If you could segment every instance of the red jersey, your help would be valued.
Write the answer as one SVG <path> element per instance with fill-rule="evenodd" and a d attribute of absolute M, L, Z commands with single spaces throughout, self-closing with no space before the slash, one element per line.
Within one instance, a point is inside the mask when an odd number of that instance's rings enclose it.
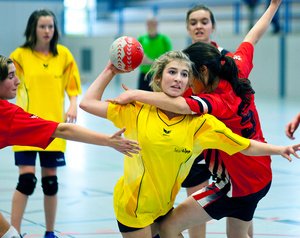
<path fill-rule="evenodd" d="M 236 96 L 229 82 L 221 79 L 216 90 L 209 94 L 205 94 L 191 95 L 185 98 L 188 105 L 195 114 L 199 114 L 208 113 L 213 115 L 223 122 L 234 132 L 247 138 L 253 139 L 258 141 L 265 142 L 262 131 L 259 118 L 254 100 L 254 95 L 252 95 L 249 105 L 245 105 L 242 101 L 240 97 Z M 229 180 L 231 184 L 231 192 L 233 197 L 245 196 L 260 190 L 272 181 L 271 160 L 270 156 L 246 156 L 240 153 L 230 156 L 222 151 L 212 150 L 208 150 L 204 152 L 206 162 L 209 166 L 209 168 L 216 180 Z M 227 53 L 226 55 L 232 57 L 235 61 L 239 69 L 239 78 L 247 78 L 253 67 L 252 63 L 254 48 L 252 44 L 244 42 L 239 47 L 235 53 Z M 186 95 L 192 91 L 187 91 Z"/>
<path fill-rule="evenodd" d="M 23 145 L 34 146 L 39 147 L 44 149 L 51 143 L 54 138 L 51 137 L 55 131 L 59 123 L 41 119 L 34 115 L 26 112 L 19 107 L 5 100 L 0 100 L 0 149 L 7 146 L 18 145 Z"/>

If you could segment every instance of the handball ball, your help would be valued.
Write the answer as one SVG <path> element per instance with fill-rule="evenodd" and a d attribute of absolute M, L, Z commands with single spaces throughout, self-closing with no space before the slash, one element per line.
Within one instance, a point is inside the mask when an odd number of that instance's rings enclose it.
<path fill-rule="evenodd" d="M 133 70 L 141 64 L 144 54 L 142 46 L 139 41 L 132 37 L 128 36 L 124 36 L 117 38 L 111 45 L 109 54 L 110 56 L 110 60 L 114 66 L 120 70 L 125 71 L 131 71 Z"/>

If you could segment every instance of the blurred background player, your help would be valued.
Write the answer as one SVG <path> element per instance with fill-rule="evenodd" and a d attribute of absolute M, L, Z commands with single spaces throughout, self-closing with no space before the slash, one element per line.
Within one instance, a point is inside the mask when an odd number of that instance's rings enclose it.
<path fill-rule="evenodd" d="M 170 38 L 166 35 L 159 33 L 158 28 L 158 21 L 155 17 L 151 17 L 146 21 L 147 33 L 138 37 L 138 41 L 140 42 L 144 50 L 144 57 L 141 65 L 140 66 L 140 70 L 138 82 L 138 89 L 152 91 L 151 87 L 149 85 L 150 79 L 149 74 L 147 77 L 146 75 L 150 69 L 152 62 L 157 58 L 166 52 L 170 51 L 172 48 L 172 44 Z"/>

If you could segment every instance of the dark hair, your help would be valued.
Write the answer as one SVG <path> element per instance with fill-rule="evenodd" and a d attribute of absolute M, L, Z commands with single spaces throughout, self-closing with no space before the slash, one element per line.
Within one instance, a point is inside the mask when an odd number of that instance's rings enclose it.
<path fill-rule="evenodd" d="M 4 81 L 7 78 L 8 74 L 8 66 L 9 64 L 13 64 L 13 63 L 12 59 L 8 58 L 4 56 L 0 55 L 0 81 Z"/>
<path fill-rule="evenodd" d="M 238 69 L 236 65 L 234 60 L 230 57 L 222 55 L 217 48 L 209 44 L 201 42 L 196 42 L 182 51 L 187 54 L 194 65 L 193 71 L 194 77 L 204 82 L 203 76 L 201 73 L 201 67 L 206 66 L 209 72 L 208 82 L 204 84 L 207 89 L 212 88 L 215 82 L 220 78 L 228 81 L 231 85 L 233 89 L 237 96 L 241 98 L 243 102 L 248 103 L 250 99 L 251 94 L 255 93 L 252 87 L 249 79 L 238 79 Z"/>
<path fill-rule="evenodd" d="M 187 26 L 189 22 L 189 18 L 191 14 L 192 13 L 199 10 L 203 10 L 209 12 L 211 22 L 214 28 L 216 23 L 215 18 L 212 12 L 209 8 L 204 5 L 200 4 L 201 5 L 196 5 L 190 9 L 188 11 L 186 14 L 186 22 Z"/>
<path fill-rule="evenodd" d="M 40 9 L 42 10 L 37 10 L 32 13 L 29 18 L 27 24 L 24 34 L 26 38 L 26 40 L 22 47 L 27 47 L 33 50 L 35 46 L 37 41 L 36 30 L 38 21 L 41 16 L 50 16 L 53 18 L 54 26 L 54 33 L 53 37 L 50 42 L 50 49 L 51 53 L 55 56 L 58 54 L 57 47 L 58 40 L 59 38 L 59 34 L 57 26 L 57 21 L 54 13 L 50 10 L 44 9 Z"/>

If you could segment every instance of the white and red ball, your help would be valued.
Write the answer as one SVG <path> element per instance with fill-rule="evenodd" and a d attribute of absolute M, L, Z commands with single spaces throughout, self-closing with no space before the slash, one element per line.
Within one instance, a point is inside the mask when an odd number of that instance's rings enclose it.
<path fill-rule="evenodd" d="M 144 54 L 142 46 L 138 40 L 133 37 L 127 36 L 123 36 L 118 38 L 111 44 L 110 51 L 109 50 L 110 59 L 114 66 L 120 70 L 125 71 L 131 71 L 133 70 L 140 65 L 144 56 Z"/>

